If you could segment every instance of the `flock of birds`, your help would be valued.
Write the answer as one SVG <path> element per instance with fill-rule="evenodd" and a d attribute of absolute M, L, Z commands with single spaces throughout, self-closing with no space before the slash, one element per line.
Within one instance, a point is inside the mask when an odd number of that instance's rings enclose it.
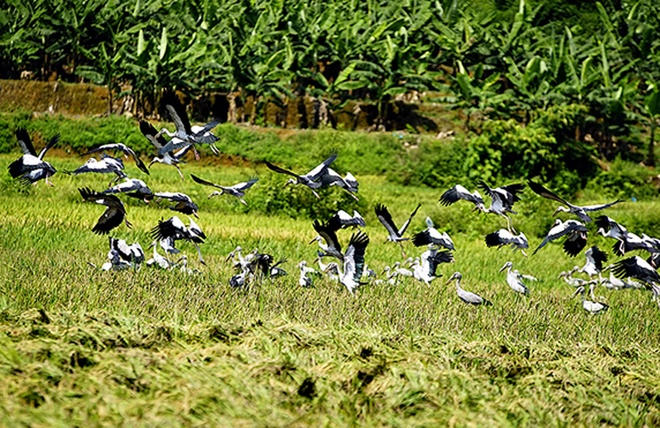
<path fill-rule="evenodd" d="M 152 257 L 147 260 L 139 243 L 130 244 L 110 236 L 107 260 L 100 268 L 104 270 L 121 270 L 145 264 L 163 269 L 179 268 L 182 272 L 193 273 L 198 271 L 188 267 L 186 254 L 174 261 L 173 256 L 180 253 L 176 242 L 187 241 L 196 248 L 199 262 L 205 264 L 200 247 L 207 237 L 191 216 L 198 218 L 198 206 L 188 195 L 178 192 L 154 192 L 140 179 L 127 177 L 122 157 L 115 157 L 118 152 L 134 160 L 138 169 L 147 175 L 154 162 L 173 166 L 184 180 L 179 164 L 190 150 L 199 158 L 196 146 L 206 144 L 217 154 L 217 137 L 211 132 L 218 122 L 214 121 L 202 126 L 191 126 L 185 110 L 176 98 L 169 98 L 164 105 L 175 126 L 175 133 L 163 128 L 159 132 L 147 121 L 139 121 L 141 133 L 155 146 L 156 154 L 147 167 L 132 149 L 121 143 L 105 144 L 91 150 L 85 155 L 96 155 L 68 174 L 102 173 L 116 176 L 107 189 L 98 192 L 84 187 L 79 189 L 82 200 L 106 206 L 105 210 L 91 230 L 99 235 L 107 234 L 124 223 L 130 228 L 125 207 L 118 195 L 136 198 L 148 203 L 154 199 L 169 201 L 169 209 L 188 216 L 188 225 L 175 215 L 156 224 L 151 231 Z M 317 257 L 318 271 L 302 260 L 298 265 L 300 287 L 312 287 L 316 277 L 324 275 L 341 284 L 352 294 L 364 284 L 396 284 L 404 278 L 411 278 L 428 285 L 439 276 L 436 271 L 440 264 L 453 262 L 454 243 L 448 234 L 437 229 L 429 217 L 425 219 L 426 229 L 408 238 L 406 232 L 421 205 L 417 205 L 401 227 L 397 227 L 387 207 L 377 203 L 374 213 L 387 232 L 387 241 L 399 244 L 404 261 L 385 268 L 380 277 L 365 264 L 365 253 L 371 239 L 360 229 L 366 225 L 364 218 L 355 210 L 352 215 L 341 210 L 325 221 L 315 220 L 312 225 L 317 235 L 310 243 L 318 243 Z M 582 298 L 583 308 L 592 314 L 607 310 L 608 306 L 593 294 L 598 285 L 611 289 L 640 288 L 649 289 L 660 307 L 660 239 L 628 232 L 627 227 L 602 214 L 594 220 L 598 234 L 614 240 L 613 251 L 618 257 L 635 250 L 648 252 L 648 258 L 632 256 L 605 267 L 608 255 L 594 245 L 585 251 L 586 263 L 560 275 Z M 440 203 L 448 206 L 462 200 L 474 204 L 474 210 L 497 215 L 506 218 L 507 226 L 487 235 L 484 242 L 489 247 L 509 246 L 526 254 L 529 244 L 525 234 L 514 229 L 510 215 L 526 185 L 516 184 L 492 188 L 482 181 L 473 193 L 459 184 L 441 194 Z M 565 252 L 573 258 L 586 247 L 590 214 L 623 202 L 618 200 L 609 203 L 587 206 L 574 205 L 538 183 L 529 180 L 528 187 L 537 194 L 561 204 L 554 213 L 565 212 L 578 218 L 564 221 L 557 219 L 533 255 L 550 242 L 562 239 Z M 240 245 L 226 257 L 237 271 L 228 281 L 233 288 L 249 287 L 264 280 L 287 275 L 283 267 L 285 258 L 275 262 L 274 256 L 254 250 L 244 256 Z M 307 173 L 299 174 L 267 162 L 269 170 L 292 177 L 284 185 L 304 185 L 319 199 L 318 189 L 336 186 L 357 200 L 358 182 L 350 172 L 343 176 L 331 168 L 338 155 L 332 155 Z M 16 129 L 16 138 L 24 156 L 9 164 L 9 174 L 26 184 L 43 180 L 51 186 L 49 179 L 57 170 L 43 159 L 45 155 L 60 139 L 56 136 L 37 154 L 26 129 Z M 207 196 L 231 195 L 247 206 L 244 194 L 259 180 L 255 178 L 226 187 L 191 174 L 193 182 L 218 189 Z M 506 271 L 506 282 L 515 293 L 529 295 L 528 282 L 537 279 L 513 269 L 513 263 L 509 261 L 499 271 Z M 474 305 L 491 305 L 490 301 L 461 287 L 462 274 L 456 271 L 447 282 L 455 281 L 457 294 L 462 301 Z M 408 240 L 425 249 L 418 257 L 406 257 L 403 242 Z M 359 229 L 352 234 L 344 251 L 338 238 L 338 231 L 347 228 Z M 479 191 L 483 191 L 492 200 L 488 209 Z M 589 279 L 574 277 L 576 273 L 585 274 Z M 158 253 L 159 246 L 166 255 Z M 608 278 L 602 275 L 609 270 Z"/>

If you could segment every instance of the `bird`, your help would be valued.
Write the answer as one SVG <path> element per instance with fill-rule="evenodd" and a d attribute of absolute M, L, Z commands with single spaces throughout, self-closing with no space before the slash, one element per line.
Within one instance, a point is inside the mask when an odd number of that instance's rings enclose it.
<path fill-rule="evenodd" d="M 596 205 L 584 206 L 578 206 L 570 203 L 549 190 L 540 184 L 529 179 L 528 184 L 531 190 L 544 198 L 556 201 L 564 205 L 557 208 L 553 214 L 553 216 L 560 212 L 572 213 L 578 217 L 582 222 L 587 223 L 591 222 L 592 220 L 588 213 L 605 209 L 624 201 L 619 199 L 614 202 Z"/>
<path fill-rule="evenodd" d="M 357 193 L 357 182 L 354 177 L 350 175 L 354 181 L 350 184 L 338 173 L 333 169 L 328 167 L 325 172 L 325 173 L 320 176 L 318 180 L 321 184 L 321 188 L 333 186 L 339 187 L 347 192 L 351 197 L 357 201 L 360 199 L 353 193 Z"/>
<path fill-rule="evenodd" d="M 353 214 L 352 216 L 343 210 L 338 210 L 329 221 L 329 223 L 334 224 L 339 224 L 339 228 L 354 227 L 363 227 L 367 225 L 364 219 L 357 210 L 353 210 Z"/>
<path fill-rule="evenodd" d="M 653 238 L 645 234 L 641 237 L 627 230 L 623 235 L 619 242 L 615 244 L 613 249 L 616 255 L 621 256 L 630 251 L 639 250 L 644 250 L 652 254 L 655 253 L 660 252 L 660 246 L 658 246 L 657 238 Z"/>
<path fill-rule="evenodd" d="M 460 283 L 462 279 L 462 276 L 460 272 L 455 272 L 448 280 L 445 284 L 449 284 L 452 280 L 456 280 L 456 289 L 458 297 L 464 302 L 470 304 L 475 305 L 479 305 L 492 306 L 492 303 L 488 300 L 474 293 L 465 290 L 461 287 Z"/>
<path fill-rule="evenodd" d="M 369 237 L 363 232 L 357 232 L 352 235 L 345 253 L 342 259 L 342 267 L 339 273 L 339 281 L 344 285 L 351 295 L 355 295 L 355 290 L 364 283 L 360 281 L 363 272 L 366 248 L 369 243 Z"/>
<path fill-rule="evenodd" d="M 549 242 L 556 240 L 566 235 L 567 236 L 563 246 L 565 251 L 569 256 L 574 257 L 585 247 L 587 239 L 587 229 L 584 224 L 576 220 L 568 220 L 565 222 L 557 218 L 555 222 L 545 238 L 532 254 L 535 254 Z"/>
<path fill-rule="evenodd" d="M 124 205 L 116 196 L 100 193 L 87 188 L 78 188 L 79 192 L 85 201 L 92 202 L 106 206 L 106 209 L 93 228 L 92 231 L 98 234 L 107 234 L 111 230 L 119 226 L 124 221 L 127 227 L 131 229 L 132 225 L 126 219 L 126 211 Z"/>
<path fill-rule="evenodd" d="M 513 265 L 512 261 L 508 261 L 500 268 L 499 273 L 507 269 L 507 275 L 506 280 L 511 289 L 518 293 L 525 295 L 529 295 L 529 290 L 527 286 L 522 280 L 536 281 L 537 279 L 533 276 L 521 274 L 518 270 L 512 269 Z"/>
<path fill-rule="evenodd" d="M 215 191 L 210 194 L 207 198 L 211 198 L 215 196 L 220 195 L 226 194 L 234 196 L 239 199 L 241 203 L 247 206 L 247 202 L 243 199 L 246 191 L 254 185 L 258 180 L 258 178 L 253 178 L 246 182 L 241 182 L 237 184 L 230 186 L 222 186 L 203 179 L 191 174 L 191 178 L 196 182 L 200 184 L 214 187 L 220 189 L 220 191 Z"/>
<path fill-rule="evenodd" d="M 471 202 L 475 205 L 475 210 L 478 209 L 482 210 L 485 209 L 484 203 L 483 199 L 481 195 L 478 191 L 471 193 L 464 187 L 459 184 L 451 188 L 446 191 L 441 195 L 440 202 L 443 206 L 448 206 L 462 199 Z"/>
<path fill-rule="evenodd" d="M 145 257 L 144 251 L 138 242 L 128 245 L 125 240 L 109 237 L 110 248 L 114 250 L 118 253 L 121 258 L 131 263 L 136 265 L 141 263 L 144 261 Z"/>
<path fill-rule="evenodd" d="M 275 165 L 267 161 L 265 162 L 267 167 L 275 172 L 292 176 L 293 178 L 288 180 L 285 184 L 285 186 L 291 184 L 301 184 L 306 186 L 311 189 L 314 195 L 320 200 L 320 197 L 316 190 L 322 187 L 323 183 L 318 180 L 326 174 L 328 167 L 334 162 L 337 157 L 337 154 L 333 154 L 307 173 L 303 175 L 299 175 L 295 173 Z"/>
<path fill-rule="evenodd" d="M 16 138 L 23 154 L 20 158 L 12 162 L 8 168 L 11 177 L 25 183 L 35 183 L 44 178 L 47 185 L 52 186 L 48 179 L 50 177 L 56 173 L 56 169 L 49 163 L 43 160 L 45 153 L 59 141 L 59 134 L 52 137 L 43 149 L 37 155 L 27 130 L 23 128 L 18 128 L 15 132 Z"/>
<path fill-rule="evenodd" d="M 314 242 L 318 242 L 319 246 L 323 252 L 320 253 L 320 257 L 329 256 L 335 257 L 342 260 L 344 256 L 341 250 L 341 246 L 338 240 L 336 233 L 339 227 L 338 223 L 334 223 L 329 222 L 321 223 L 316 219 L 313 223 L 314 228 L 317 233 L 316 237 L 310 241 L 310 245 Z"/>
<path fill-rule="evenodd" d="M 454 244 L 449 235 L 445 232 L 440 233 L 434 226 L 433 220 L 429 217 L 426 217 L 425 222 L 427 226 L 427 229 L 414 235 L 413 238 L 413 244 L 416 246 L 422 246 L 430 244 L 443 247 L 449 250 L 455 250 Z"/>
<path fill-rule="evenodd" d="M 528 241 L 524 233 L 520 233 L 515 235 L 506 229 L 500 229 L 485 236 L 485 241 L 487 246 L 490 247 L 497 246 L 499 248 L 506 245 L 511 245 L 513 249 L 520 249 L 523 254 L 526 255 L 525 251 L 529 246 Z"/>
<path fill-rule="evenodd" d="M 318 272 L 312 268 L 307 266 L 305 259 L 296 266 L 300 269 L 300 273 L 298 282 L 299 286 L 306 288 L 313 287 L 313 280 L 311 275 L 318 275 Z"/>
<path fill-rule="evenodd" d="M 585 290 L 584 286 L 580 286 L 575 290 L 574 296 L 581 295 L 582 299 L 582 306 L 584 310 L 592 314 L 596 314 L 604 312 L 608 310 L 609 306 L 602 302 L 586 300 L 585 296 Z"/>
<path fill-rule="evenodd" d="M 174 242 L 178 240 L 185 240 L 193 243 L 197 251 L 200 263 L 205 264 L 198 244 L 204 243 L 206 236 L 198 225 L 190 218 L 188 227 L 176 216 L 174 216 L 165 221 L 159 220 L 158 225 L 153 228 L 151 232 L 154 239 L 162 242 L 169 239 Z"/>
<path fill-rule="evenodd" d="M 162 135 L 158 135 L 156 130 L 148 121 L 140 120 L 139 126 L 142 133 L 155 147 L 158 151 L 157 156 L 152 159 L 148 166 L 150 167 L 155 163 L 161 163 L 173 166 L 177 169 L 181 179 L 185 179 L 180 169 L 179 164 L 184 156 L 193 147 L 190 144 L 186 145 L 180 149 L 175 151 L 174 150 L 162 153 L 161 152 L 162 148 L 168 144 L 167 140 Z"/>
<path fill-rule="evenodd" d="M 611 268 L 616 277 L 623 278 L 632 277 L 641 281 L 646 285 L 646 288 L 651 290 L 653 294 L 653 300 L 657 302 L 660 308 L 660 275 L 655 269 L 655 268 L 642 258 L 638 256 L 634 256 L 619 261 L 613 264 Z"/>
<path fill-rule="evenodd" d="M 608 261 L 608 257 L 606 253 L 605 253 L 596 246 L 592 246 L 585 252 L 586 262 L 584 266 L 577 271 L 587 274 L 590 278 L 596 275 L 600 275 L 600 274 L 603 269 L 603 263 Z"/>
<path fill-rule="evenodd" d="M 322 252 L 317 252 L 318 256 L 316 260 L 319 266 L 319 270 L 325 273 L 331 281 L 335 282 L 339 282 L 339 267 L 338 263 L 334 262 L 335 261 L 325 264 L 322 260 Z"/>
<path fill-rule="evenodd" d="M 148 169 L 138 155 L 129 147 L 124 144 L 120 143 L 113 143 L 109 144 L 105 144 L 92 149 L 85 153 L 84 156 L 89 155 L 93 153 L 100 152 L 107 152 L 111 151 L 115 152 L 120 151 L 126 156 L 131 156 L 134 160 L 138 168 L 146 174 L 149 175 L 149 171 Z"/>
<path fill-rule="evenodd" d="M 159 192 L 154 194 L 154 198 L 166 199 L 176 203 L 168 208 L 170 209 L 187 215 L 192 215 L 199 218 L 198 213 L 198 206 L 192 200 L 189 196 L 183 193 Z"/>
<path fill-rule="evenodd" d="M 101 156 L 101 160 L 97 160 L 96 158 L 90 158 L 81 166 L 68 173 L 75 175 L 86 173 L 116 174 L 115 182 L 128 176 L 123 172 L 124 168 L 123 160 L 103 154 Z"/>
<path fill-rule="evenodd" d="M 159 267 L 162 269 L 169 269 L 173 267 L 173 263 L 166 257 L 161 255 L 157 252 L 157 241 L 153 241 L 151 245 L 153 248 L 153 254 L 152 258 L 146 261 L 147 266 L 151 266 L 154 265 Z"/>
<path fill-rule="evenodd" d="M 124 182 L 120 183 L 105 190 L 101 193 L 108 194 L 124 193 L 128 196 L 143 200 L 145 203 L 149 203 L 153 198 L 154 194 L 144 181 L 132 178 L 126 178 Z"/>
<path fill-rule="evenodd" d="M 402 241 L 408 240 L 410 238 L 404 238 L 403 236 L 411 221 L 422 204 L 418 204 L 404 224 L 398 230 L 394 223 L 390 214 L 386 206 L 382 204 L 377 204 L 375 207 L 375 213 L 378 219 L 388 232 L 388 236 L 387 240 L 391 242 L 396 242 L 400 244 L 402 253 L 405 256 L 403 249 Z"/>
<path fill-rule="evenodd" d="M 439 264 L 453 262 L 453 257 L 450 251 L 439 251 L 434 248 L 430 248 L 421 254 L 419 258 L 415 258 L 412 264 L 413 277 L 417 280 L 423 282 L 427 285 L 437 277 L 436 271 Z"/>

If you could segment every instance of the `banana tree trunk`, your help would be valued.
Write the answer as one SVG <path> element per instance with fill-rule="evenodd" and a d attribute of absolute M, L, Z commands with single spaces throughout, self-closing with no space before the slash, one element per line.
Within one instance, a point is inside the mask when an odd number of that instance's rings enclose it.
<path fill-rule="evenodd" d="M 654 118 L 651 123 L 650 134 L 650 138 L 648 150 L 647 162 L 646 162 L 648 166 L 655 167 L 655 156 L 654 141 L 654 137 L 656 125 L 656 121 Z"/>

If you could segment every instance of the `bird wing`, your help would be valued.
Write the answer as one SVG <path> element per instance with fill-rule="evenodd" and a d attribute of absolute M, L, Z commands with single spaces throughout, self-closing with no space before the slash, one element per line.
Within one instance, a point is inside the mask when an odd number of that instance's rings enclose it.
<path fill-rule="evenodd" d="M 485 240 L 488 247 L 505 245 L 511 242 L 513 238 L 513 234 L 508 231 L 509 230 L 504 229 L 500 229 L 485 236 Z"/>
<path fill-rule="evenodd" d="M 168 101 L 168 102 L 165 106 L 178 132 L 184 131 L 188 136 L 192 133 L 190 123 L 186 112 L 182 105 L 172 96 Z"/>
<path fill-rule="evenodd" d="M 625 201 L 619 199 L 613 202 L 603 204 L 586 206 L 582 207 L 583 210 L 589 212 L 601 210 Z"/>
<path fill-rule="evenodd" d="M 296 178 L 299 178 L 300 176 L 290 171 L 275 165 L 267 161 L 265 162 L 266 166 L 270 169 L 276 172 L 292 176 Z"/>
<path fill-rule="evenodd" d="M 364 266 L 364 260 L 366 248 L 369 242 L 368 236 L 363 232 L 353 233 L 350 239 L 348 247 L 344 256 L 344 266 L 342 280 L 350 278 L 355 282 L 359 282 L 363 272 Z"/>
<path fill-rule="evenodd" d="M 337 157 L 337 154 L 333 154 L 325 160 L 320 164 L 306 174 L 312 181 L 317 181 L 320 177 L 326 173 L 328 167 L 334 162 Z"/>
<path fill-rule="evenodd" d="M 461 199 L 469 201 L 475 204 L 482 203 L 484 202 L 477 198 L 461 185 L 457 185 L 452 188 L 444 192 L 440 199 L 441 205 L 447 206 L 456 202 Z"/>
<path fill-rule="evenodd" d="M 196 183 L 217 188 L 222 188 L 222 186 L 216 184 L 198 177 L 193 174 L 191 174 L 191 177 Z"/>
<path fill-rule="evenodd" d="M 391 237 L 400 237 L 397 230 L 396 226 L 393 221 L 391 215 L 388 210 L 387 207 L 382 204 L 377 204 L 375 207 L 375 213 L 380 221 L 386 229 Z"/>
<path fill-rule="evenodd" d="M 549 190 L 543 186 L 529 179 L 528 184 L 532 191 L 545 198 L 556 201 L 568 207 L 573 207 L 573 205 Z"/>
<path fill-rule="evenodd" d="M 586 230 L 584 231 L 576 229 L 573 229 L 570 233 L 568 237 L 565 241 L 563 245 L 564 250 L 569 256 L 574 257 L 586 246 L 587 240 Z"/>
<path fill-rule="evenodd" d="M 182 148 L 191 147 L 193 143 L 176 138 L 173 138 L 167 142 L 164 146 L 159 149 L 159 155 L 163 155 L 174 151 Z"/>
<path fill-rule="evenodd" d="M 155 197 L 166 199 L 177 202 L 184 202 L 191 203 L 192 200 L 188 195 L 181 193 L 163 192 L 159 192 L 154 194 Z"/>
<path fill-rule="evenodd" d="M 150 123 L 142 119 L 139 123 L 140 130 L 145 137 L 159 150 L 169 142 L 160 134 L 157 139 L 156 136 L 158 132 Z"/>
<path fill-rule="evenodd" d="M 413 236 L 413 240 L 412 241 L 415 246 L 422 246 L 430 244 L 432 242 L 431 240 L 430 233 L 427 229 L 423 231 L 418 233 Z"/>
<path fill-rule="evenodd" d="M 322 224 L 317 220 L 313 221 L 313 226 L 315 230 L 326 242 L 330 250 L 336 251 L 338 254 L 330 254 L 336 256 L 341 255 L 341 248 L 336 234 L 336 230 L 332 224 L 328 222 Z"/>
<path fill-rule="evenodd" d="M 603 262 L 607 262 L 608 258 L 607 254 L 601 250 L 596 246 L 594 246 L 590 249 L 592 249 L 591 256 L 594 263 L 596 267 L 599 271 L 603 269 Z"/>
<path fill-rule="evenodd" d="M 454 260 L 451 251 L 445 251 L 429 250 L 422 255 L 422 265 L 424 269 L 428 269 L 429 274 L 432 276 L 436 276 L 437 266 L 442 263 L 450 263 Z M 426 254 L 426 257 L 423 256 Z"/>
<path fill-rule="evenodd" d="M 24 154 L 29 154 L 35 156 L 37 156 L 33 145 L 30 136 L 25 128 L 17 128 L 15 132 L 18 143 L 21 149 Z"/>
<path fill-rule="evenodd" d="M 59 141 L 60 136 L 61 135 L 57 134 L 49 140 L 49 141 L 46 145 L 40 152 L 38 156 L 39 159 L 43 159 L 47 151 L 51 148 Z"/>
<path fill-rule="evenodd" d="M 399 230 L 398 233 L 399 236 L 403 236 L 411 221 L 416 214 L 418 210 L 421 206 L 420 202 L 415 209 L 413 211 L 407 220 L 402 226 Z"/>
<path fill-rule="evenodd" d="M 248 189 L 252 187 L 258 180 L 258 178 L 253 178 L 246 182 L 239 183 L 231 187 L 235 189 L 236 190 L 243 192 Z"/>
<path fill-rule="evenodd" d="M 84 200 L 107 206 L 105 211 L 97 222 L 92 231 L 99 234 L 105 234 L 121 224 L 124 219 L 126 212 L 121 200 L 113 195 L 99 193 L 87 188 L 80 188 L 79 191 Z"/>
<path fill-rule="evenodd" d="M 660 282 L 660 274 L 647 262 L 639 256 L 635 256 L 618 261 L 612 265 L 612 271 L 617 278 L 635 277 L 645 282 Z"/>
<path fill-rule="evenodd" d="M 512 196 L 509 198 L 511 201 L 511 205 L 516 202 L 520 200 L 518 193 L 521 193 L 524 189 L 525 188 L 524 184 L 518 183 L 514 183 L 516 184 L 505 185 L 507 186 L 502 186 L 501 189 L 502 189 L 509 193 Z"/>
<path fill-rule="evenodd" d="M 182 222 L 180 225 L 175 224 L 175 216 L 165 221 L 159 220 L 158 225 L 154 227 L 151 231 L 152 238 L 156 240 L 160 241 L 173 238 L 177 239 L 181 237 L 183 230 L 181 226 L 185 227 Z"/>
<path fill-rule="evenodd" d="M 212 134 L 206 135 L 205 134 L 217 126 L 220 122 L 215 120 L 208 123 L 196 131 L 194 135 L 196 142 L 201 143 L 212 143 L 218 141 L 218 137 Z"/>

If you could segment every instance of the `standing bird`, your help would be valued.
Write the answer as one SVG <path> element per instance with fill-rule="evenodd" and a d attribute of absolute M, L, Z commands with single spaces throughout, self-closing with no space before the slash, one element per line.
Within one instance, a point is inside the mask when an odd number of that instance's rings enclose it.
<path fill-rule="evenodd" d="M 85 201 L 92 202 L 103 205 L 107 207 L 105 211 L 100 218 L 92 230 L 94 233 L 101 234 L 106 234 L 111 230 L 119 226 L 124 221 L 127 227 L 131 229 L 132 225 L 125 219 L 126 211 L 122 202 L 115 195 L 108 195 L 94 191 L 88 188 L 80 188 L 79 191 L 82 197 Z"/>
<path fill-rule="evenodd" d="M 524 233 L 520 233 L 515 235 L 506 229 L 500 229 L 485 236 L 485 241 L 487 246 L 490 247 L 497 246 L 498 249 L 505 245 L 511 245 L 515 251 L 515 249 L 520 249 L 522 253 L 526 256 L 525 250 L 529 247 L 528 241 Z"/>
<path fill-rule="evenodd" d="M 115 152 L 120 151 L 126 156 L 131 156 L 134 160 L 138 168 L 146 174 L 149 175 L 149 171 L 143 162 L 137 154 L 129 147 L 124 144 L 120 143 L 115 143 L 111 144 L 105 144 L 97 147 L 88 151 L 84 156 L 89 155 L 93 153 L 100 152 L 106 152 L 111 151 Z"/>
<path fill-rule="evenodd" d="M 465 290 L 461 288 L 460 284 L 462 277 L 461 272 L 455 272 L 448 280 L 445 284 L 449 284 L 452 280 L 456 280 L 456 289 L 458 297 L 464 302 L 470 304 L 475 305 L 479 305 L 492 306 L 491 302 L 476 294 Z"/>
<path fill-rule="evenodd" d="M 634 256 L 629 258 L 621 260 L 612 265 L 612 272 L 619 278 L 633 277 L 641 281 L 646 284 L 646 288 L 651 290 L 653 294 L 653 300 L 657 302 L 660 308 L 660 274 L 645 260 L 638 256 Z"/>
<path fill-rule="evenodd" d="M 155 198 L 166 199 L 176 203 L 168 208 L 170 209 L 188 215 L 193 215 L 198 218 L 198 206 L 192 200 L 188 195 L 182 193 L 161 192 L 153 194 Z"/>
<path fill-rule="evenodd" d="M 427 229 L 414 235 L 413 240 L 413 244 L 416 246 L 422 246 L 432 244 L 437 246 L 441 246 L 449 250 L 455 250 L 454 244 L 449 235 L 445 232 L 440 233 L 434 226 L 433 222 L 430 217 L 426 217 L 425 222 L 427 226 Z"/>
<path fill-rule="evenodd" d="M 498 272 L 501 272 L 507 269 L 507 275 L 506 280 L 511 289 L 518 293 L 525 295 L 529 295 L 529 289 L 523 281 L 524 279 L 532 281 L 538 280 L 534 276 L 526 275 L 522 274 L 517 270 L 512 269 L 513 265 L 512 261 L 507 261 Z"/>
<path fill-rule="evenodd" d="M 418 204 L 411 214 L 406 222 L 398 230 L 394 223 L 390 214 L 386 206 L 382 204 L 377 204 L 375 208 L 375 213 L 380 222 L 386 229 L 388 233 L 388 237 L 387 240 L 391 242 L 396 242 L 400 244 L 403 256 L 405 257 L 405 254 L 403 250 L 403 246 L 401 242 L 410 239 L 408 238 L 402 238 L 411 221 L 422 204 Z"/>
<path fill-rule="evenodd" d="M 158 155 L 149 163 L 149 167 L 155 163 L 161 163 L 173 166 L 177 169 L 181 179 L 185 179 L 178 165 L 187 152 L 193 147 L 190 144 L 186 145 L 180 149 L 175 151 L 174 150 L 161 153 L 162 150 L 168 143 L 162 135 L 158 135 L 156 129 L 149 123 L 147 121 L 141 120 L 139 126 L 142 133 L 154 146 L 158 151 Z"/>
<path fill-rule="evenodd" d="M 575 290 L 574 296 L 580 294 L 582 298 L 582 306 L 584 310 L 592 314 L 596 314 L 604 312 L 608 310 L 609 306 L 605 303 L 601 302 L 586 300 L 585 296 L 585 290 L 584 286 L 580 286 Z"/>
<path fill-rule="evenodd" d="M 318 275 L 318 272 L 312 268 L 307 266 L 307 262 L 303 260 L 297 265 L 300 270 L 300 274 L 298 283 L 301 287 L 308 288 L 313 287 L 313 280 L 311 275 Z"/>
<path fill-rule="evenodd" d="M 320 199 L 320 197 L 316 191 L 316 189 L 323 187 L 323 183 L 319 181 L 321 177 L 325 175 L 330 165 L 334 162 L 337 157 L 337 154 L 333 154 L 306 174 L 302 175 L 297 174 L 266 161 L 266 166 L 270 169 L 275 172 L 292 176 L 293 178 L 288 180 L 285 185 L 294 184 L 301 184 L 310 188 L 315 196 Z"/>
<path fill-rule="evenodd" d="M 238 198 L 240 202 L 247 206 L 245 199 L 244 201 L 245 192 L 255 184 L 258 180 L 257 178 L 253 178 L 246 182 L 242 182 L 229 187 L 222 186 L 200 178 L 192 174 L 191 173 L 191 178 L 196 182 L 200 184 L 214 187 L 220 189 L 220 191 L 215 191 L 211 193 L 208 197 L 209 198 L 219 195 L 227 194 Z"/>
<path fill-rule="evenodd" d="M 364 263 L 366 247 L 369 243 L 369 238 L 364 232 L 357 232 L 352 235 L 345 253 L 342 258 L 343 264 L 342 270 L 339 273 L 339 280 L 347 289 L 352 296 L 356 289 L 363 284 L 360 280 L 364 269 Z"/>
<path fill-rule="evenodd" d="M 101 193 L 110 194 L 125 193 L 129 196 L 134 198 L 141 199 L 147 204 L 154 196 L 152 191 L 142 180 L 126 178 L 125 181 L 109 188 Z"/>
<path fill-rule="evenodd" d="M 59 134 L 53 137 L 37 155 L 28 133 L 23 127 L 16 130 L 16 137 L 23 154 L 20 158 L 11 163 L 8 168 L 10 174 L 14 179 L 18 179 L 25 183 L 35 183 L 44 178 L 47 185 L 52 186 L 48 178 L 56 173 L 56 169 L 43 159 L 47 151 L 55 145 L 59 140 Z"/>
<path fill-rule="evenodd" d="M 569 256 L 574 257 L 586 246 L 587 238 L 587 229 L 585 225 L 575 220 L 568 220 L 564 223 L 559 219 L 557 219 L 542 242 L 533 253 L 534 254 L 549 242 L 553 241 L 567 235 L 566 239 L 563 246 L 565 251 Z"/>
<path fill-rule="evenodd" d="M 617 200 L 613 202 L 604 204 L 585 206 L 580 206 L 574 205 L 565 200 L 541 185 L 529 179 L 528 184 L 531 190 L 544 198 L 556 201 L 564 205 L 557 208 L 553 214 L 553 216 L 560 212 L 572 213 L 578 217 L 582 222 L 587 223 L 592 221 L 591 217 L 586 213 L 602 210 L 624 201 L 622 200 Z"/>

